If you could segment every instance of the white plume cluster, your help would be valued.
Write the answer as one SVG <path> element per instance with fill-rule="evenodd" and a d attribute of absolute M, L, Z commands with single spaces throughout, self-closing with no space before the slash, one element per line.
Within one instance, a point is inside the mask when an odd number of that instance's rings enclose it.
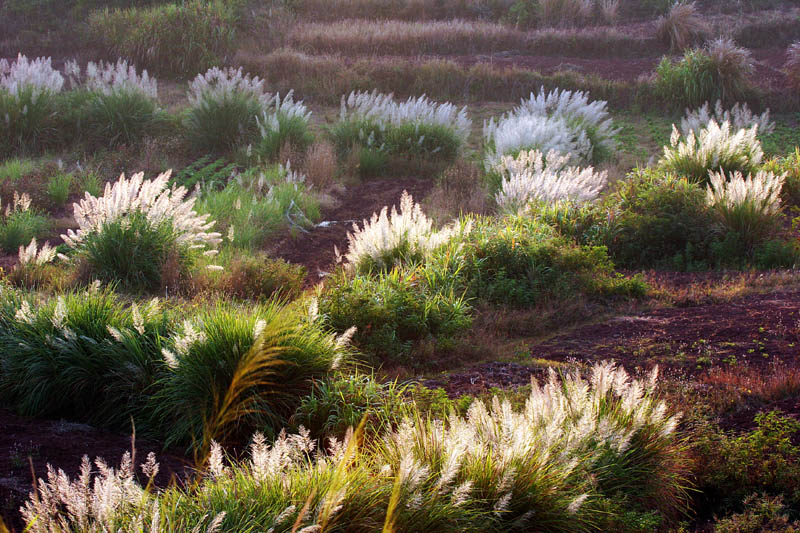
<path fill-rule="evenodd" d="M 28 246 L 20 246 L 18 254 L 19 262 L 21 266 L 30 265 L 40 266 L 49 263 L 55 259 L 56 255 L 56 248 L 50 246 L 49 242 L 46 242 L 39 250 L 37 243 L 36 238 L 33 238 Z"/>
<path fill-rule="evenodd" d="M 293 96 L 293 91 L 289 91 L 282 100 L 280 94 L 276 94 L 269 108 L 264 110 L 261 117 L 257 117 L 257 122 L 262 138 L 267 136 L 270 132 L 276 132 L 280 130 L 280 123 L 279 118 L 291 119 L 298 118 L 307 124 L 311 116 L 311 112 L 302 101 L 295 102 Z"/>
<path fill-rule="evenodd" d="M 707 203 L 711 206 L 719 206 L 729 209 L 748 204 L 763 215 L 770 215 L 778 213 L 780 209 L 780 193 L 787 174 L 778 175 L 765 171 L 760 171 L 753 175 L 749 175 L 745 178 L 740 172 L 734 172 L 728 175 L 723 172 L 710 172 L 710 182 L 707 188 Z"/>
<path fill-rule="evenodd" d="M 496 194 L 496 203 L 501 210 L 515 213 L 525 209 L 534 201 L 553 203 L 564 200 L 570 201 L 578 204 L 593 201 L 607 184 L 607 172 L 596 172 L 593 167 L 581 168 L 569 165 L 570 158 L 551 150 L 546 156 L 539 150 L 521 151 L 517 157 L 503 156 L 495 169 L 503 178 L 501 190 Z"/>
<path fill-rule="evenodd" d="M 244 73 L 241 67 L 237 69 L 213 67 L 203 74 L 198 74 L 190 83 L 188 95 L 190 103 L 194 106 L 201 105 L 204 99 L 216 100 L 220 101 L 232 98 L 235 94 L 245 94 L 257 99 L 265 109 L 274 102 L 274 96 L 264 91 L 264 80 Z"/>
<path fill-rule="evenodd" d="M 351 92 L 347 97 L 343 96 L 341 101 L 340 116 L 341 121 L 364 119 L 374 122 L 380 127 L 397 126 L 408 124 L 442 126 L 454 131 L 463 144 L 467 139 L 471 130 L 472 121 L 467 115 L 466 107 L 458 109 L 453 103 L 437 103 L 428 99 L 425 95 L 410 98 L 403 102 L 397 102 L 392 94 L 383 94 L 374 92 Z"/>
<path fill-rule="evenodd" d="M 531 93 L 530 97 L 497 121 L 490 119 L 484 126 L 484 135 L 488 148 L 486 163 L 487 170 L 494 167 L 502 156 L 524 150 L 536 149 L 546 153 L 553 150 L 570 156 L 575 163 L 591 160 L 595 149 L 600 148 L 611 151 L 617 147 L 614 138 L 616 131 L 609 116 L 606 101 L 589 101 L 588 94 L 580 91 L 564 91 L 557 89 L 547 93 L 543 86 L 537 94 Z"/>
<path fill-rule="evenodd" d="M 125 60 L 120 59 L 115 63 L 100 61 L 99 63 L 89 62 L 81 76 L 81 67 L 74 61 L 69 61 L 65 66 L 65 72 L 74 86 L 81 78 L 87 89 L 105 94 L 109 94 L 120 91 L 141 93 L 152 99 L 157 99 L 157 80 L 149 76 L 148 72 L 144 70 L 139 74 L 135 65 L 129 63 Z"/>
<path fill-rule="evenodd" d="M 424 256 L 444 244 L 461 232 L 468 233 L 471 227 L 463 228 L 456 224 L 439 230 L 434 229 L 432 220 L 426 217 L 419 204 L 415 204 L 411 195 L 404 191 L 401 197 L 400 210 L 393 206 L 390 213 L 386 206 L 379 213 L 374 213 L 369 221 L 364 220 L 361 228 L 354 223 L 352 233 L 348 233 L 348 251 L 345 256 L 348 263 L 354 265 L 362 264 L 366 260 L 370 260 L 382 267 L 392 267 L 384 263 L 386 258 L 392 255 L 392 251 L 404 249 L 412 254 Z"/>
<path fill-rule="evenodd" d="M 30 60 L 24 55 L 19 54 L 16 60 L 9 62 L 5 60 L 0 60 L 0 89 L 4 89 L 16 96 L 23 90 L 31 89 L 35 97 L 44 92 L 56 93 L 61 91 L 64 86 L 65 80 L 61 73 L 52 67 L 51 58 L 40 57 Z"/>
<path fill-rule="evenodd" d="M 696 135 L 692 130 L 683 138 L 674 124 L 669 146 L 665 146 L 661 164 L 677 171 L 696 168 L 696 173 L 703 169 L 731 168 L 754 167 L 760 164 L 764 154 L 760 143 L 757 138 L 758 126 L 754 125 L 748 129 L 740 129 L 734 132 L 729 122 L 718 123 L 713 119 Z"/>
<path fill-rule="evenodd" d="M 691 131 L 697 135 L 713 120 L 718 124 L 729 123 L 734 130 L 751 129 L 755 125 L 759 134 L 768 134 L 773 132 L 776 124 L 770 120 L 770 114 L 769 109 L 759 115 L 753 113 L 746 103 L 737 103 L 730 109 L 724 109 L 721 101 L 718 99 L 712 111 L 707 101 L 701 108 L 692 111 L 687 108 L 686 115 L 681 121 L 681 134 L 687 137 Z"/>
<path fill-rule="evenodd" d="M 178 244 L 201 248 L 207 246 L 213 246 L 222 241 L 219 233 L 209 232 L 215 221 L 208 221 L 208 215 L 199 215 L 193 210 L 195 198 L 184 199 L 188 191 L 183 187 L 167 189 L 171 171 L 160 174 L 155 180 L 144 180 L 144 173 L 140 172 L 127 180 L 124 174 L 112 185 L 107 183 L 103 195 L 98 198 L 86 193 L 85 198 L 74 205 L 74 217 L 79 227 L 77 231 L 70 230 L 62 237 L 67 244 L 74 248 L 80 247 L 88 234 L 101 231 L 107 223 L 128 217 L 137 212 L 142 213 L 151 224 L 169 222 L 172 226 Z"/>

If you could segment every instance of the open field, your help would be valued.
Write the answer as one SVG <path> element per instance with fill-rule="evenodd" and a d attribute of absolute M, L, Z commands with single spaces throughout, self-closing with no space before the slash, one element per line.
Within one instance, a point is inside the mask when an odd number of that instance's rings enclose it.
<path fill-rule="evenodd" d="M 0 532 L 372 532 L 461 531 L 768 532 L 800 530 L 800 6 L 787 0 L 183 0 L 0 0 Z"/>

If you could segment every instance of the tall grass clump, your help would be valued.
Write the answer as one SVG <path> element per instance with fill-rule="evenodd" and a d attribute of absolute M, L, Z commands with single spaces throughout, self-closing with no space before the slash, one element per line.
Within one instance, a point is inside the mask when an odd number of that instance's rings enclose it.
<path fill-rule="evenodd" d="M 664 154 L 659 163 L 662 168 L 699 182 L 707 182 L 709 171 L 718 171 L 750 173 L 755 171 L 762 161 L 764 155 L 760 142 L 757 138 L 758 126 L 754 125 L 748 129 L 733 130 L 730 123 L 726 122 L 719 124 L 711 119 L 706 126 L 697 134 L 691 130 L 684 138 L 674 125 L 669 146 L 664 146 Z"/>
<path fill-rule="evenodd" d="M 671 50 L 683 50 L 694 44 L 710 30 L 703 20 L 694 1 L 680 0 L 675 2 L 666 15 L 658 18 L 657 37 L 669 45 Z"/>
<path fill-rule="evenodd" d="M 309 129 L 309 124 L 311 113 L 303 103 L 294 101 L 291 90 L 283 99 L 277 94 L 273 105 L 262 113 L 257 122 L 260 135 L 254 148 L 254 153 L 264 161 L 273 161 L 277 160 L 281 150 L 287 144 L 294 150 L 304 153 L 313 142 L 314 138 Z"/>
<path fill-rule="evenodd" d="M 330 131 L 339 160 L 345 160 L 348 155 L 355 154 L 361 174 L 367 176 L 376 174 L 386 168 L 391 157 L 399 164 L 410 159 L 421 161 L 435 161 L 442 164 L 452 162 L 466 143 L 471 130 L 471 122 L 464 107 L 460 109 L 450 103 L 436 103 L 423 96 L 410 98 L 403 102 L 397 102 L 391 94 L 374 92 L 354 92 L 341 100 L 340 120 Z"/>
<path fill-rule="evenodd" d="M 545 156 L 539 151 L 521 151 L 517 157 L 503 156 L 495 170 L 502 178 L 502 184 L 494 199 L 498 206 L 504 212 L 518 212 L 527 209 L 532 202 L 554 203 L 564 201 L 580 204 L 594 200 L 607 183 L 607 172 L 595 172 L 594 167 L 582 168 L 569 166 L 569 158 L 552 151 Z"/>
<path fill-rule="evenodd" d="M 423 212 L 419 204 L 414 203 L 412 196 L 404 191 L 400 201 L 400 211 L 393 205 L 390 213 L 387 205 L 379 213 L 374 213 L 369 221 L 364 219 L 362 228 L 354 223 L 352 233 L 348 233 L 348 248 L 345 258 L 348 264 L 361 273 L 386 270 L 398 265 L 420 263 L 436 249 L 447 243 L 456 235 L 469 233 L 469 225 L 460 228 L 457 223 L 437 231 Z"/>
<path fill-rule="evenodd" d="M 118 281 L 129 287 L 152 288 L 160 286 L 169 264 L 182 275 L 186 274 L 201 250 L 206 247 L 212 247 L 220 242 L 220 234 L 210 231 L 214 224 L 207 215 L 199 215 L 194 211 L 195 198 L 185 199 L 187 192 L 183 187 L 167 189 L 170 171 L 152 180 L 145 180 L 142 172 L 128 179 L 123 175 L 114 184 L 108 183 L 102 196 L 96 197 L 86 194 L 85 198 L 74 205 L 74 218 L 78 225 L 78 230 L 69 230 L 62 237 L 66 243 L 86 265 L 91 276 L 104 281 Z"/>
<path fill-rule="evenodd" d="M 273 96 L 264 91 L 264 81 L 256 76 L 252 77 L 240 69 L 214 67 L 202 74 L 198 74 L 190 84 L 188 95 L 190 106 L 186 113 L 184 125 L 189 143 L 195 150 L 205 152 L 222 152 L 254 140 L 258 133 L 258 118 L 273 101 Z"/>
<path fill-rule="evenodd" d="M 685 117 L 681 119 L 681 133 L 686 137 L 691 131 L 697 135 L 713 120 L 718 124 L 729 123 L 733 130 L 748 129 L 758 125 L 758 135 L 764 135 L 772 133 L 775 129 L 775 123 L 770 120 L 770 113 L 768 109 L 760 115 L 752 112 L 746 103 L 736 103 L 731 109 L 725 109 L 719 99 L 711 111 L 708 101 L 699 108 L 694 110 L 687 109 Z"/>
<path fill-rule="evenodd" d="M 157 99 L 157 81 L 149 76 L 146 70 L 139 73 L 135 66 L 124 60 L 119 60 L 115 63 L 88 63 L 82 77 L 80 69 L 76 62 L 68 66 L 71 80 L 83 79 L 83 88 L 86 92 L 80 112 L 79 134 L 91 145 L 115 146 L 122 144 L 134 144 L 140 142 L 145 135 L 153 133 L 160 119 L 160 112 Z"/>
<path fill-rule="evenodd" d="M 170 444 L 189 444 L 202 455 L 209 451 L 211 441 L 239 442 L 256 428 L 269 429 L 276 436 L 299 403 L 300 398 L 309 392 L 314 378 L 320 377 L 343 361 L 347 351 L 346 342 L 324 331 L 320 324 L 274 302 L 268 302 L 243 309 L 221 304 L 207 309 L 187 320 L 163 345 L 163 354 L 167 369 L 159 381 L 158 392 L 153 398 L 153 408 Z"/>
<path fill-rule="evenodd" d="M 497 121 L 493 119 L 483 125 L 487 153 L 485 162 L 487 169 L 494 167 L 505 154 L 515 156 L 522 150 L 538 150 L 545 154 L 553 150 L 570 157 L 573 163 L 587 162 L 609 157 L 616 148 L 615 131 L 604 101 L 589 101 L 588 94 L 580 91 L 564 91 L 557 89 L 547 93 L 543 86 L 537 94 L 531 93 L 529 98 L 521 101 L 520 105 Z"/>
<path fill-rule="evenodd" d="M 720 172 L 711 172 L 707 192 L 707 202 L 728 230 L 735 233 L 748 251 L 752 251 L 757 245 L 765 241 L 776 232 L 781 205 L 780 195 L 786 175 L 776 175 L 770 172 L 760 171 L 745 178 L 739 171 L 727 174 Z"/>
<path fill-rule="evenodd" d="M 23 516 L 34 532 L 47 531 L 52 524 L 107 526 L 128 531 L 140 523 L 149 530 L 167 527 L 184 530 L 198 527 L 211 530 L 308 531 L 504 531 L 523 529 L 552 532 L 591 531 L 622 516 L 620 508 L 605 511 L 607 500 L 625 501 L 625 509 L 647 509 L 668 525 L 686 506 L 687 457 L 676 429 L 678 418 L 655 394 L 655 375 L 643 380 L 632 379 L 621 369 L 607 363 L 593 366 L 588 380 L 574 373 L 559 379 L 553 374 L 543 386 L 535 383 L 524 407 L 516 410 L 509 402 L 495 398 L 490 405 L 475 401 L 466 417 L 453 414 L 446 420 L 410 416 L 373 446 L 364 446 L 362 428 L 320 449 L 304 429 L 297 434 L 282 434 L 269 446 L 261 433 L 254 436 L 248 459 L 230 464 L 219 445 L 212 444 L 205 472 L 196 485 L 172 486 L 161 492 L 143 488 L 132 479 L 130 457 L 125 455 L 119 472 L 102 464 L 96 485 L 92 486 L 88 458 L 76 482 L 53 469 L 24 506 Z M 143 469 L 149 478 L 158 467 L 150 456 Z M 90 502 L 104 502 L 99 509 Z"/>
<path fill-rule="evenodd" d="M 288 224 L 294 227 L 306 228 L 320 217 L 319 202 L 317 197 L 306 182 L 306 176 L 287 167 L 278 165 L 270 167 L 250 169 L 237 177 L 220 190 L 210 190 L 203 193 L 197 204 L 197 210 L 202 213 L 207 213 L 210 218 L 217 221 L 217 228 L 225 237 L 225 245 L 246 249 L 255 249 L 266 243 L 267 239 Z"/>
<path fill-rule="evenodd" d="M 20 246 L 30 243 L 31 239 L 42 236 L 46 232 L 50 225 L 48 218 L 37 212 L 31 205 L 31 197 L 24 193 L 20 195 L 15 192 L 12 200 L 5 206 L 5 210 L 0 215 L 0 248 L 9 253 L 16 251 Z"/>
<path fill-rule="evenodd" d="M 665 56 L 657 67 L 654 82 L 655 93 L 665 101 L 676 107 L 697 107 L 706 102 L 720 100 L 728 104 L 744 100 L 752 94 L 752 86 L 748 77 L 753 71 L 753 59 L 749 51 L 736 45 L 732 40 L 722 38 L 711 42 L 703 49 L 696 48 L 686 51 L 682 59 L 675 62 Z"/>
<path fill-rule="evenodd" d="M 152 6 L 99 10 L 90 15 L 88 22 L 90 31 L 116 56 L 128 58 L 137 64 L 161 74 L 187 76 L 220 64 L 234 51 L 238 16 L 236 3 L 222 0 L 189 0 L 181 3 L 169 3 Z"/>
<path fill-rule="evenodd" d="M 64 86 L 64 77 L 52 67 L 51 59 L 42 57 L 30 60 L 20 53 L 15 61 L 0 60 L 0 129 L 0 155 L 8 155 L 15 152 L 39 150 L 56 141 L 57 116 L 60 108 L 59 95 Z"/>
<path fill-rule="evenodd" d="M 148 387 L 152 384 L 160 364 L 158 347 L 169 323 L 168 317 L 156 300 L 144 305 L 126 305 L 109 289 L 95 289 L 72 292 L 47 300 L 39 301 L 24 293 L 4 287 L 0 312 L 0 342 L 3 348 L 0 360 L 0 392 L 7 403 L 28 416 L 66 417 L 70 419 L 100 423 L 107 427 L 129 428 L 130 416 L 139 416 Z"/>

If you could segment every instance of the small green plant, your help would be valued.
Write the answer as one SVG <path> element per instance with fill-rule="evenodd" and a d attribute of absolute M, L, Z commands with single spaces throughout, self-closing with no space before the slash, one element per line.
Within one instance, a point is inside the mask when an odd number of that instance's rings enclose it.
<path fill-rule="evenodd" d="M 60 207 L 66 204 L 73 186 L 74 178 L 73 174 L 69 173 L 57 173 L 50 177 L 47 184 L 46 192 L 51 201 L 56 205 Z"/>
<path fill-rule="evenodd" d="M 19 195 L 15 192 L 13 201 L 8 204 L 0 217 L 0 247 L 8 253 L 15 253 L 20 246 L 28 245 L 34 237 L 41 237 L 49 227 L 49 220 L 30 206 L 31 200 L 27 194 Z"/>
<path fill-rule="evenodd" d="M 232 163 L 227 164 L 224 158 L 213 160 L 211 156 L 206 155 L 191 163 L 176 173 L 173 179 L 174 183 L 185 187 L 189 190 L 193 190 L 198 184 L 204 189 L 216 189 L 224 187 L 236 169 L 236 165 Z"/>
<path fill-rule="evenodd" d="M 27 175 L 32 173 L 36 168 L 34 161 L 27 159 L 15 159 L 17 158 L 4 161 L 0 164 L 0 183 L 7 183 L 14 184 L 18 183 Z"/>
<path fill-rule="evenodd" d="M 87 171 L 87 172 L 80 174 L 77 180 L 77 190 L 82 195 L 86 193 L 96 197 L 100 196 L 102 193 L 103 181 L 99 174 L 93 171 Z"/>

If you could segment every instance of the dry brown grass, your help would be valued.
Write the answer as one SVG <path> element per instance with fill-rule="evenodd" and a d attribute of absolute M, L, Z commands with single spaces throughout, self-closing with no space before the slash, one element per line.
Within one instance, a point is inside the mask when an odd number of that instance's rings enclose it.
<path fill-rule="evenodd" d="M 516 101 L 529 95 L 532 88 L 543 86 L 549 90 L 556 88 L 590 91 L 593 98 L 608 101 L 610 105 L 623 106 L 631 104 L 640 88 L 638 84 L 614 81 L 568 72 L 545 75 L 523 68 L 513 67 L 503 68 L 484 63 L 466 66 L 450 60 L 363 59 L 348 63 L 343 57 L 333 55 L 313 56 L 293 50 L 284 49 L 267 55 L 239 55 L 237 63 L 250 73 L 264 77 L 271 89 L 283 93 L 294 88 L 296 98 L 325 105 L 339 105 L 341 96 L 355 90 L 376 90 L 388 93 L 393 92 L 398 99 L 425 94 L 433 99 L 460 102 L 491 101 Z"/>
<path fill-rule="evenodd" d="M 800 89 L 800 41 L 798 41 L 789 46 L 787 50 L 787 60 L 784 66 L 784 70 L 787 76 L 787 78 L 791 86 L 796 89 Z"/>
<path fill-rule="evenodd" d="M 779 363 L 772 365 L 765 369 L 746 366 L 728 367 L 717 367 L 710 370 L 706 375 L 701 378 L 701 382 L 709 385 L 723 393 L 762 402 L 774 402 L 800 394 L 800 368 Z"/>
<path fill-rule="evenodd" d="M 462 214 L 485 214 L 488 210 L 490 203 L 487 189 L 483 179 L 483 173 L 480 167 L 475 163 L 462 160 L 458 160 L 455 164 L 444 171 L 436 186 L 423 202 L 425 206 L 424 210 L 435 220 L 443 223 L 457 217 Z"/>
<path fill-rule="evenodd" d="M 708 34 L 709 29 L 698 10 L 695 2 L 680 1 L 675 4 L 666 15 L 660 18 L 658 22 L 657 35 L 664 42 L 674 51 L 681 51 L 697 43 Z"/>
<path fill-rule="evenodd" d="M 288 44 L 294 48 L 309 52 L 326 53 L 383 55 L 417 55 L 428 54 L 451 55 L 487 54 L 511 50 L 534 54 L 573 55 L 583 57 L 621 57 L 643 56 L 664 50 L 656 39 L 625 34 L 614 28 L 564 29 L 546 29 L 526 32 L 496 23 L 462 20 L 440 21 L 415 21 L 351 19 L 325 23 L 305 23 L 294 28 L 288 38 Z M 613 18 L 614 3 L 610 0 L 608 16 Z"/>
<path fill-rule="evenodd" d="M 309 181 L 316 191 L 328 191 L 334 183 L 338 170 L 337 159 L 333 145 L 329 142 L 323 141 L 314 144 L 310 146 L 305 156 L 303 169 Z"/>
<path fill-rule="evenodd" d="M 513 3 L 513 0 L 298 0 L 295 7 L 303 20 L 328 21 L 345 18 L 416 20 L 440 20 L 458 18 L 495 18 L 505 13 Z"/>
<path fill-rule="evenodd" d="M 593 0 L 540 0 L 538 4 L 538 14 L 541 22 L 544 26 L 553 27 L 571 27 L 584 24 L 591 20 L 593 13 Z"/>

